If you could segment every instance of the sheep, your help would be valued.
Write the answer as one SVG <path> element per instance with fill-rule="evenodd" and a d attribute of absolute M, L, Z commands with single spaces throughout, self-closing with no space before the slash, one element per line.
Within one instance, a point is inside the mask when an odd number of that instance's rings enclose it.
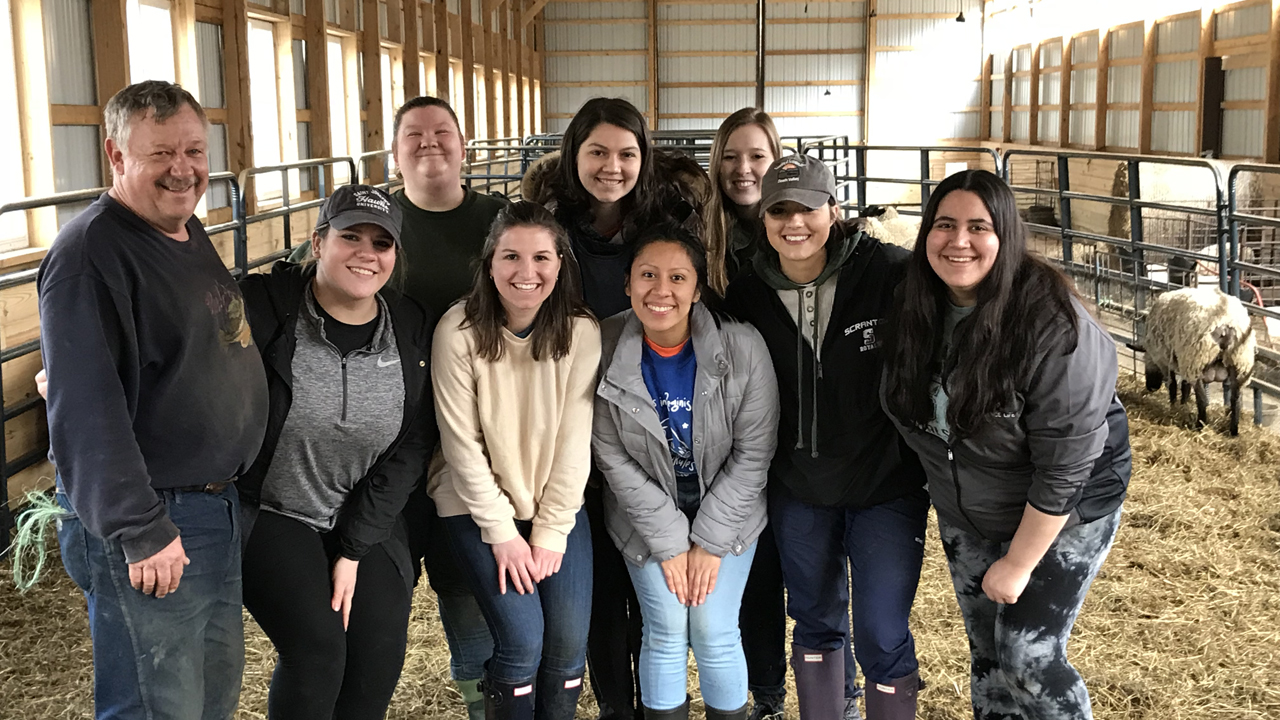
<path fill-rule="evenodd" d="M 880 207 L 870 206 L 862 211 L 859 215 L 860 226 L 867 234 L 880 240 L 910 250 L 914 248 L 920 229 L 920 218 L 901 217 L 893 206 Z"/>
<path fill-rule="evenodd" d="M 1146 385 L 1149 392 L 1159 389 L 1167 376 L 1171 404 L 1177 401 L 1178 375 L 1182 377 L 1182 403 L 1187 401 L 1189 379 L 1193 377 L 1197 408 L 1197 427 L 1202 429 L 1206 422 L 1207 396 L 1206 383 L 1223 382 L 1230 409 L 1230 435 L 1238 435 L 1240 408 L 1240 388 L 1251 378 L 1256 352 L 1256 343 L 1249 314 L 1241 302 L 1213 287 L 1195 287 L 1168 291 L 1155 297 L 1149 308 L 1144 346 L 1134 348 L 1145 351 Z"/>

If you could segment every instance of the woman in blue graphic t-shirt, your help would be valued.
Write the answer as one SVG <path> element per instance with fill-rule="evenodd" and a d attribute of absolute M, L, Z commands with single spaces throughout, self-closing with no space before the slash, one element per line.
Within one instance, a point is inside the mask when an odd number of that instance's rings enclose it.
<path fill-rule="evenodd" d="M 607 482 L 604 505 L 608 532 L 624 556 L 645 617 L 640 662 L 640 682 L 647 717 L 687 717 L 686 664 L 688 647 L 694 650 L 707 718 L 746 717 L 747 673 L 738 624 L 739 608 L 758 537 L 766 523 L 765 482 L 776 444 L 778 401 L 776 380 L 767 348 L 756 329 L 713 313 L 699 301 L 708 294 L 705 250 L 698 240 L 680 227 L 662 224 L 642 234 L 634 246 L 626 287 L 632 309 L 602 322 L 602 378 L 597 392 L 593 446 Z"/>

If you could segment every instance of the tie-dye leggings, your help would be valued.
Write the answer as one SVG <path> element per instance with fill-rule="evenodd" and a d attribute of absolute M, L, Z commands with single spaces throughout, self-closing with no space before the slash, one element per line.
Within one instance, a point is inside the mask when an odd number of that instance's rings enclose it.
<path fill-rule="evenodd" d="M 1088 692 L 1080 675 L 1067 660 L 1066 648 L 1071 629 L 1089 588 L 1112 545 L 1120 518 L 1119 508 L 1109 516 L 1062 531 L 1033 572 L 1029 583 L 1016 604 L 997 604 L 985 596 L 981 583 L 988 568 L 1006 553 L 1010 544 L 988 541 L 939 520 L 940 534 L 968 637 L 971 654 L 971 698 L 975 720 L 1085 720 L 1093 718 Z"/>

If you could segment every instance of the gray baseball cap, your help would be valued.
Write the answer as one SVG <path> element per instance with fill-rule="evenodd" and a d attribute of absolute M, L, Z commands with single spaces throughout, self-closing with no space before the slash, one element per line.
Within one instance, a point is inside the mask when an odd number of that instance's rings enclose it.
<path fill-rule="evenodd" d="M 360 224 L 373 224 L 385 229 L 399 247 L 402 218 L 402 213 L 397 203 L 384 191 L 373 186 L 356 184 L 341 186 L 330 195 L 320 209 L 316 223 L 317 227 L 329 225 L 341 231 Z"/>
<path fill-rule="evenodd" d="M 834 176 L 822 161 L 809 155 L 789 155 L 776 160 L 765 173 L 762 183 L 762 201 L 759 206 L 759 213 L 762 217 L 769 207 L 785 201 L 794 201 L 810 209 L 814 209 L 827 204 L 834 199 L 836 190 Z"/>

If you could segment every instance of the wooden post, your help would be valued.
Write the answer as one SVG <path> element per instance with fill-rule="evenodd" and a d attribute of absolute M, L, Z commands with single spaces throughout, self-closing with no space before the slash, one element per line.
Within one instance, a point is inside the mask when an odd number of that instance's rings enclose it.
<path fill-rule="evenodd" d="M 467 139 L 473 139 L 475 135 L 475 97 L 474 78 L 475 74 L 474 45 L 471 6 L 473 2 L 483 2 L 483 0 L 460 0 L 460 32 L 462 73 L 464 132 Z"/>
<path fill-rule="evenodd" d="M 1071 107 L 1071 71 L 1074 40 L 1071 36 L 1063 36 L 1061 40 L 1062 46 L 1062 58 L 1060 66 L 1059 127 L 1059 146 L 1064 148 L 1069 147 Z"/>
<path fill-rule="evenodd" d="M 1041 74 L 1040 66 L 1043 43 L 1038 41 L 1032 46 L 1029 82 L 1029 116 L 1028 144 L 1033 145 L 1039 144 L 1038 118 L 1039 112 L 1039 86 Z"/>
<path fill-rule="evenodd" d="M 223 0 L 223 61 L 224 65 L 227 145 L 230 171 L 236 173 L 253 165 L 253 140 L 251 130 L 251 116 L 247 38 L 248 22 L 246 0 Z M 246 194 L 246 207 L 252 208 L 252 200 L 247 188 L 241 188 Z"/>
<path fill-rule="evenodd" d="M 1206 117 L 1205 96 L 1207 78 L 1208 60 L 1213 56 L 1214 32 L 1214 17 L 1215 9 L 1211 6 L 1204 6 L 1201 11 L 1201 29 L 1198 50 L 1199 59 L 1198 68 L 1196 123 L 1196 141 L 1199 145 L 1198 149 L 1202 152 L 1208 149 L 1205 145 L 1205 136 L 1206 124 L 1215 125 L 1217 120 Z M 1220 110 L 1214 115 L 1219 117 Z"/>
<path fill-rule="evenodd" d="M 510 25 L 510 6 L 507 0 L 497 0 L 496 5 L 499 12 L 498 39 L 498 67 L 500 75 L 500 84 L 499 89 L 502 100 L 502 116 L 499 123 L 499 137 L 509 137 L 514 135 L 514 124 L 511 117 L 514 106 L 511 96 L 510 67 L 509 63 L 510 49 L 509 33 Z"/>
<path fill-rule="evenodd" d="M 91 7 L 98 100 L 99 105 L 104 106 L 111 97 L 130 83 L 129 52 L 129 40 L 127 34 L 126 0 L 91 0 Z M 29 56 L 18 56 L 18 66 L 34 60 Z M 15 20 L 14 26 L 15 44 L 19 33 Z M 43 35 L 43 26 L 35 29 Z"/>
<path fill-rule="evenodd" d="M 294 162 L 299 159 L 297 136 L 297 109 L 296 105 L 294 69 L 292 54 L 292 28 L 289 22 L 273 22 L 273 33 L 276 67 L 278 119 L 279 123 L 280 159 L 282 163 Z M 289 191 L 294 198 L 300 195 L 300 185 L 297 171 L 289 171 Z"/>
<path fill-rule="evenodd" d="M 980 128 L 979 135 L 982 141 L 990 140 L 991 126 L 990 120 L 991 110 L 991 88 L 993 64 L 993 56 L 987 54 L 983 61 L 980 82 L 980 106 L 983 110 L 980 114 Z M 864 115 L 864 124 L 866 119 Z"/>
<path fill-rule="evenodd" d="M 1096 74 L 1095 123 L 1094 149 L 1099 150 L 1106 149 L 1106 136 L 1108 97 L 1108 79 L 1110 32 L 1109 28 L 1099 29 Z"/>
<path fill-rule="evenodd" d="M 393 98 L 384 98 L 382 87 L 381 40 L 378 18 L 378 0 L 359 0 L 363 3 L 364 25 L 365 29 L 361 35 L 361 56 L 363 68 L 363 95 L 361 105 L 365 116 L 363 145 L 364 151 L 370 151 L 386 149 L 383 125 L 384 103 L 393 102 Z M 375 183 L 382 181 L 384 165 L 382 158 L 368 162 L 366 177 Z"/>
<path fill-rule="evenodd" d="M 337 0 L 339 16 L 336 20 L 338 25 L 342 28 L 351 32 L 357 31 L 355 9 L 356 3 L 362 0 Z M 371 21 L 376 25 L 377 19 L 376 14 Z"/>
<path fill-rule="evenodd" d="M 175 62 L 175 76 L 178 83 L 195 97 L 199 98 L 200 94 L 195 31 L 195 0 L 171 0 L 171 22 L 173 31 Z M 101 102 L 106 103 L 104 98 Z"/>
<path fill-rule="evenodd" d="M 420 0 L 396 0 L 403 8 L 401 31 L 402 37 L 403 67 L 402 71 L 405 97 L 406 101 L 424 94 L 425 88 L 421 87 L 419 71 L 421 63 L 422 39 L 419 32 L 420 24 Z"/>
<path fill-rule="evenodd" d="M 514 16 L 513 32 L 515 47 L 515 72 L 517 84 L 515 110 L 516 135 L 521 138 L 525 138 L 526 130 L 524 118 L 525 100 L 525 65 L 524 61 L 526 49 L 524 40 L 525 34 L 525 27 L 522 21 L 525 0 L 514 0 L 513 12 Z"/>
<path fill-rule="evenodd" d="M 332 156 L 332 128 L 330 112 L 328 54 L 324 0 L 305 0 L 304 38 L 308 95 L 310 110 L 309 126 L 311 158 L 323 158 Z"/>
<path fill-rule="evenodd" d="M 648 8 L 647 72 L 649 81 L 647 89 L 649 124 L 651 131 L 656 131 L 659 127 L 659 97 L 660 91 L 658 77 L 658 0 L 649 0 L 647 4 Z"/>
<path fill-rule="evenodd" d="M 1152 150 L 1153 116 L 1154 104 L 1154 76 L 1156 63 L 1157 25 L 1154 19 L 1146 19 L 1144 26 L 1144 41 L 1141 65 L 1138 140 L 1138 154 L 1150 154 Z"/>
<path fill-rule="evenodd" d="M 11 7 L 21 147 L 25 194 L 30 197 L 49 195 L 56 191 L 54 172 L 49 98 L 41 0 L 13 0 Z M 56 208 L 48 207 L 26 212 L 27 235 L 30 247 L 47 247 L 52 244 L 58 231 Z M 107 97 L 100 97 L 99 102 L 105 106 Z"/>
<path fill-rule="evenodd" d="M 496 50 L 496 37 L 493 26 L 493 12 L 499 0 L 476 0 L 481 6 L 481 21 L 482 75 L 484 83 L 486 109 L 485 116 L 486 138 L 491 141 L 498 136 L 498 125 L 497 108 L 498 88 L 493 78 Z"/>
<path fill-rule="evenodd" d="M 360 85 L 359 56 L 358 40 L 353 36 L 343 36 L 341 40 L 342 54 L 342 68 L 344 76 L 345 97 L 344 109 L 346 114 L 347 148 L 345 155 L 353 157 L 361 153 L 364 136 L 362 129 L 362 99 L 358 90 Z M 358 182 L 354 177 L 350 182 Z"/>
<path fill-rule="evenodd" d="M 1280 0 L 1272 0 L 1271 5 L 1272 16 L 1269 37 L 1269 46 L 1267 70 L 1268 74 L 1265 119 L 1264 163 L 1280 163 Z"/>
<path fill-rule="evenodd" d="M 387 33 L 385 39 L 392 43 L 398 44 L 403 48 L 405 43 L 404 12 L 402 6 L 402 0 L 386 0 L 387 10 Z M 414 27 L 416 35 L 416 24 Z"/>
<path fill-rule="evenodd" d="M 1014 79 L 1013 50 L 1009 50 L 1004 59 L 1004 68 L 1003 81 L 1004 85 L 1002 115 L 1002 133 L 1001 142 L 1007 144 L 1011 142 L 1012 133 L 1013 93 Z"/>
<path fill-rule="evenodd" d="M 451 98 L 450 87 L 451 80 L 449 24 L 446 0 L 435 0 L 433 7 L 436 52 L 435 59 L 435 66 L 437 81 L 437 97 L 447 101 Z M 463 109 L 454 107 L 455 113 Z"/>

